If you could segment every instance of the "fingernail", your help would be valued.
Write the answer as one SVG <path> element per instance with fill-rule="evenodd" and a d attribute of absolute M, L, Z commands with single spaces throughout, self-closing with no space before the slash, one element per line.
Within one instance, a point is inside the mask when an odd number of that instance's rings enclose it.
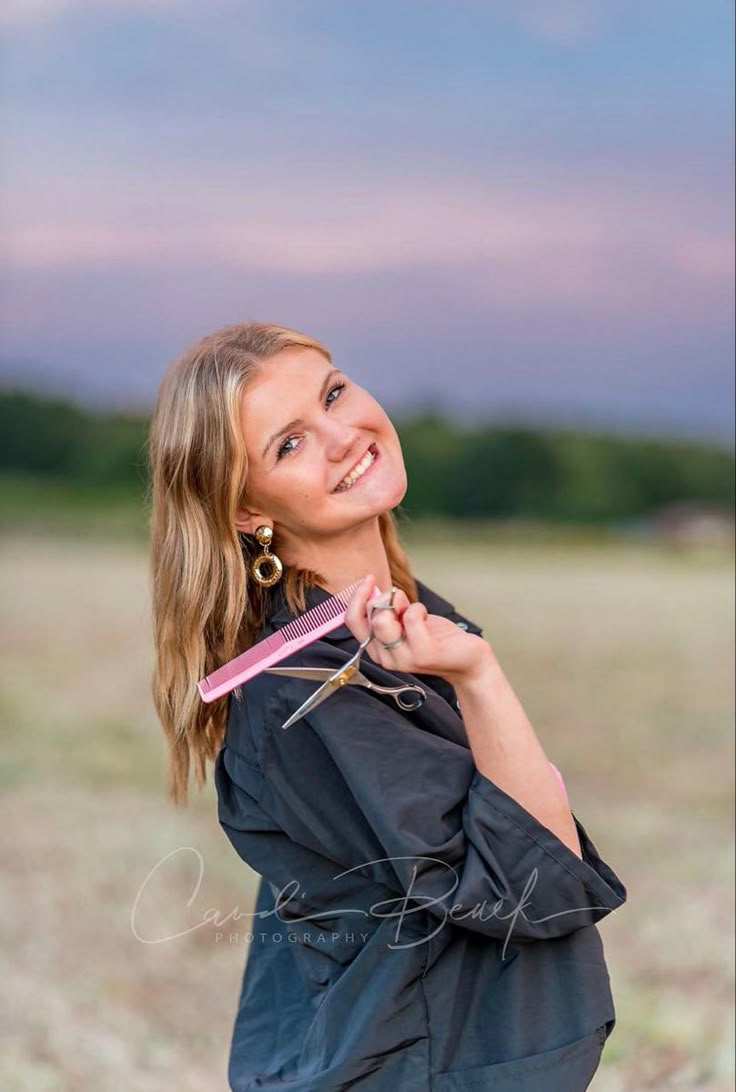
<path fill-rule="evenodd" d="M 374 590 L 372 597 L 373 598 L 379 597 L 382 594 L 380 588 L 376 587 Z"/>

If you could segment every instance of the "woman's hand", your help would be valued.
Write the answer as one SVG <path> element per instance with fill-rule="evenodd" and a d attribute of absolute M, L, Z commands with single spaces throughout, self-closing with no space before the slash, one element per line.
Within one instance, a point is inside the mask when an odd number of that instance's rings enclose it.
<path fill-rule="evenodd" d="M 469 681 L 496 661 L 489 642 L 478 635 L 468 633 L 447 618 L 430 614 L 423 602 L 410 603 L 403 590 L 397 590 L 393 600 L 394 610 L 376 610 L 370 621 L 370 606 L 376 590 L 375 579 L 371 573 L 353 593 L 345 617 L 345 622 L 358 641 L 362 642 L 372 629 L 374 636 L 365 649 L 372 660 L 389 671 L 438 675 L 455 686 Z M 384 649 L 381 642 L 389 643 L 403 635 L 404 640 L 391 650 Z M 379 602 L 388 602 L 388 593 L 384 593 Z"/>

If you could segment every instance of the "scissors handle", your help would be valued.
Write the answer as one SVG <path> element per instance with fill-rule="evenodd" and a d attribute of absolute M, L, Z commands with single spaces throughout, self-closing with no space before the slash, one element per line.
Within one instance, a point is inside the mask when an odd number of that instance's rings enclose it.
<path fill-rule="evenodd" d="M 422 705 L 426 698 L 426 693 L 422 687 L 414 684 L 407 684 L 397 687 L 382 686 L 373 682 L 364 675 L 362 671 L 357 671 L 350 680 L 351 683 L 359 684 L 376 693 L 393 697 L 401 709 L 407 711 L 413 710 Z"/>
<path fill-rule="evenodd" d="M 419 708 L 424 702 L 426 698 L 426 693 L 420 686 L 408 685 L 402 688 L 400 692 L 393 694 L 398 705 L 402 710 L 409 711 Z M 391 688 L 385 688 L 390 691 Z"/>
<path fill-rule="evenodd" d="M 319 705 L 346 683 L 361 684 L 375 692 L 393 697 L 399 707 L 405 711 L 411 711 L 422 705 L 426 698 L 426 693 L 422 687 L 412 684 L 406 684 L 399 687 L 384 687 L 370 681 L 359 669 L 361 656 L 373 636 L 372 625 L 367 636 L 361 641 L 355 653 L 338 670 L 306 668 L 276 668 L 266 669 L 275 674 L 291 674 L 295 676 L 315 680 L 324 679 L 322 684 L 282 725 L 283 730 L 287 728 Z M 390 601 L 387 605 L 380 602 L 371 605 L 379 608 L 394 609 L 392 602 L 396 588 L 392 586 L 390 593 Z"/>

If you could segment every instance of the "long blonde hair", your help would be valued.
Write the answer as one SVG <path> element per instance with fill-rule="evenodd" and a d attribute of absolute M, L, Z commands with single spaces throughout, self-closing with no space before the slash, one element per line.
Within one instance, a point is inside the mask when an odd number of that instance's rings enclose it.
<path fill-rule="evenodd" d="M 235 526 L 236 511 L 246 494 L 248 463 L 240 422 L 241 395 L 261 363 L 283 349 L 298 346 L 315 349 L 332 361 L 327 347 L 302 332 L 276 325 L 251 322 L 225 326 L 201 339 L 170 364 L 162 380 L 153 409 L 147 445 L 150 474 L 148 504 L 150 528 L 150 572 L 155 662 L 151 682 L 153 701 L 167 741 L 167 794 L 178 807 L 187 803 L 191 762 L 200 790 L 207 781 L 207 761 L 215 760 L 225 732 L 228 696 L 204 704 L 196 686 L 198 680 L 251 646 L 264 621 L 268 595 L 251 575 L 250 563 L 261 548 L 254 537 L 238 532 Z M 416 586 L 392 510 L 379 514 L 379 525 L 393 581 L 414 602 L 417 598 Z M 283 577 L 285 597 L 292 612 L 304 611 L 306 587 L 327 582 L 321 572 L 284 566 Z M 279 553 L 276 534 L 272 548 Z"/>

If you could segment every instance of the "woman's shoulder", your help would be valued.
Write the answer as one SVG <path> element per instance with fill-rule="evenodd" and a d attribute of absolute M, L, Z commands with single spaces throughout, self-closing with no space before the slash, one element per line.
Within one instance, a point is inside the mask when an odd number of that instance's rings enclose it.
<path fill-rule="evenodd" d="M 465 630 L 476 635 L 482 635 L 483 631 L 482 627 L 477 623 L 457 610 L 454 603 L 441 595 L 418 578 L 415 578 L 419 600 L 427 607 L 429 613 L 446 617 Z"/>
<path fill-rule="evenodd" d="M 232 749 L 247 756 L 260 756 L 275 708 L 282 700 L 282 691 L 287 680 L 263 672 L 247 682 L 235 688 L 228 696 L 228 702 L 224 743 Z"/>
<path fill-rule="evenodd" d="M 264 671 L 232 691 L 229 696 L 226 735 L 226 743 L 241 754 L 261 756 L 268 738 L 288 715 L 284 710 L 293 711 L 313 692 L 318 683 L 286 676 L 271 674 Z M 344 625 L 311 643 L 307 649 L 291 654 L 279 662 L 279 666 L 314 666 L 338 669 L 356 650 L 357 642 Z M 483 631 L 479 624 L 459 611 L 453 602 L 443 596 L 422 580 L 415 578 L 418 598 L 430 612 L 447 618 L 470 633 L 482 635 Z M 375 700 L 359 687 L 350 687 L 350 701 L 345 694 L 341 701 L 334 699 L 325 703 L 327 713 L 360 712 L 358 706 L 366 706 L 373 716 L 380 713 L 392 720 L 396 711 Z M 271 614 L 255 638 L 254 645 L 266 640 L 285 618 Z M 444 691 L 439 684 L 435 688 L 453 705 L 454 695 L 447 684 Z M 400 680 L 387 675 L 375 680 L 389 685 Z M 380 670 L 365 657 L 362 666 L 380 674 Z M 324 720 L 325 707 L 320 712 Z M 341 714 L 338 719 L 345 722 Z"/>

